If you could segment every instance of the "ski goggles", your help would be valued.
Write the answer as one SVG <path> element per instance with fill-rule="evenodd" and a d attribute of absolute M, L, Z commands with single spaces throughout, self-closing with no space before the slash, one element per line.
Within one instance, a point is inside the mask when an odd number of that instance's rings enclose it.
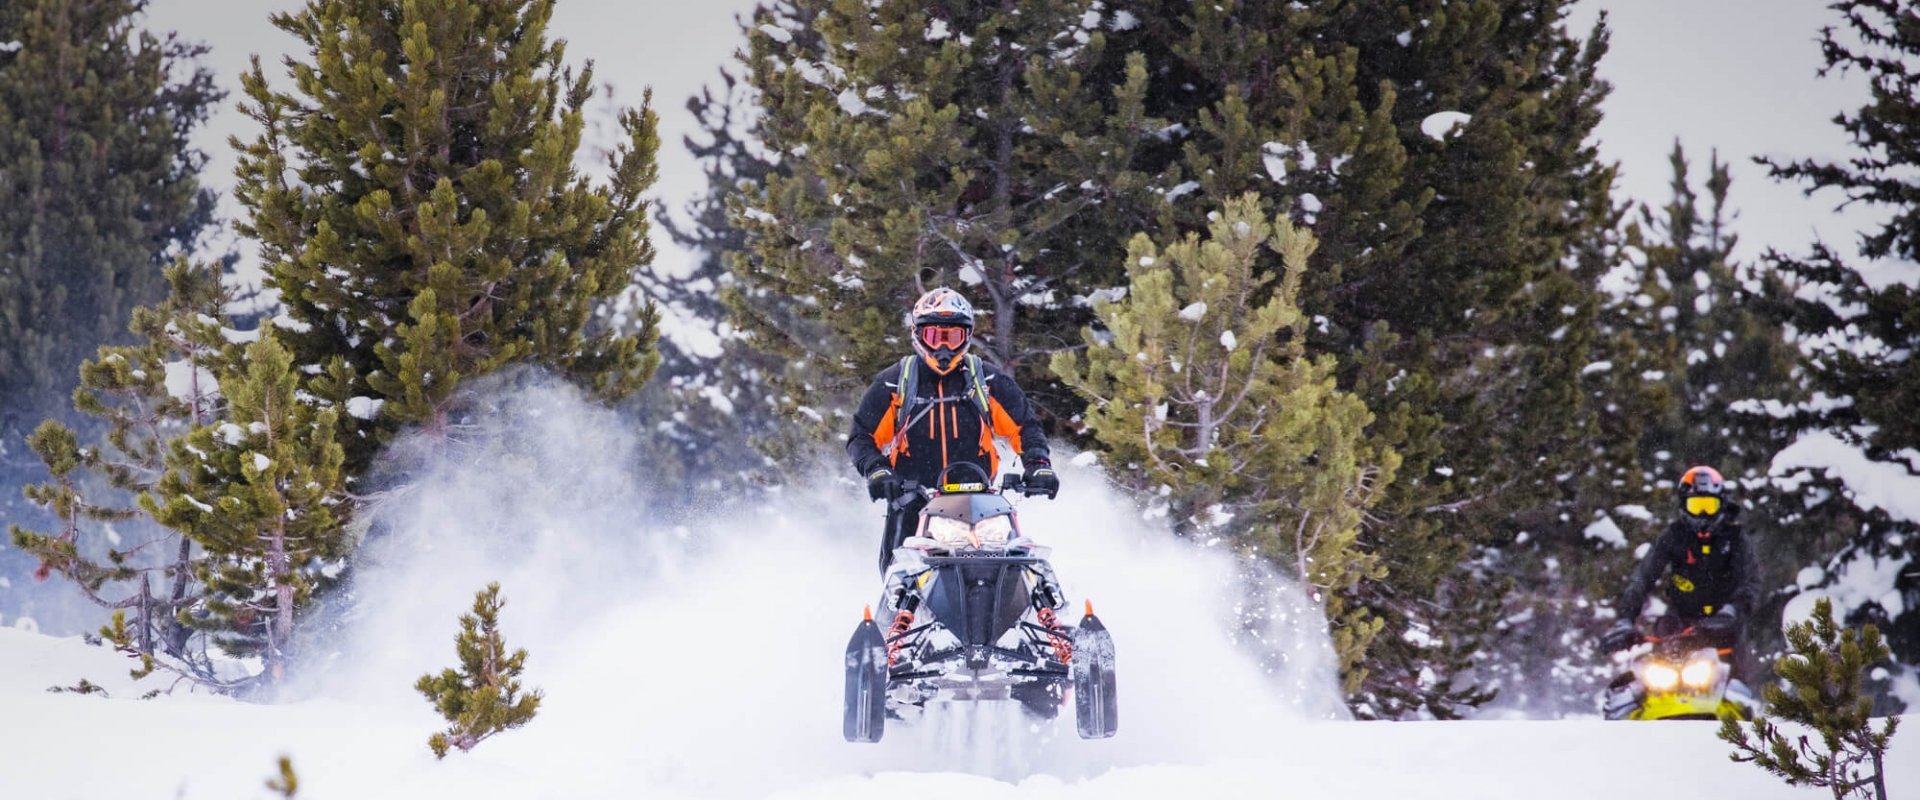
<path fill-rule="evenodd" d="M 917 334 L 921 342 L 930 349 L 936 349 L 944 347 L 957 349 L 965 344 L 970 331 L 964 326 L 928 325 L 920 328 Z"/>
<path fill-rule="evenodd" d="M 1710 496 L 1692 496 L 1685 499 L 1685 508 L 1689 514 L 1697 516 L 1707 516 L 1719 513 L 1721 506 L 1721 498 Z"/>

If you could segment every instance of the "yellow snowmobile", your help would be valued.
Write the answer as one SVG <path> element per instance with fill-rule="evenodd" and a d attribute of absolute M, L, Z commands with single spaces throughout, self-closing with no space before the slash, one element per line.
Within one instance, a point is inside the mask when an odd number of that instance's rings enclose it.
<path fill-rule="evenodd" d="M 1752 691 L 1741 681 L 1731 676 L 1732 647 L 1721 645 L 1731 643 L 1734 623 L 1730 618 L 1708 617 L 1689 624 L 1673 617 L 1661 617 L 1650 630 L 1642 628 L 1629 648 L 1648 647 L 1634 651 L 1629 670 L 1610 684 L 1603 698 L 1603 712 L 1607 719 L 1651 720 L 1685 719 L 1708 720 L 1730 717 L 1737 720 L 1751 719 L 1755 705 Z"/>

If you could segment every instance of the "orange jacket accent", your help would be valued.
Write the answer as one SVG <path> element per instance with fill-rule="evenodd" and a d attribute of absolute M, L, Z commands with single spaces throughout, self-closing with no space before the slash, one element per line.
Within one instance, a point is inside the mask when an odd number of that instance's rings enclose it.
<path fill-rule="evenodd" d="M 855 411 L 847 441 L 847 451 L 854 466 L 863 476 L 882 466 L 889 466 L 902 478 L 929 484 L 949 465 L 962 461 L 973 462 L 995 477 L 1000 461 L 994 437 L 1005 438 L 1026 463 L 1045 462 L 1049 452 L 1045 433 L 1024 394 L 1007 373 L 981 361 L 982 379 L 987 389 L 989 416 L 985 420 L 967 394 L 969 378 L 958 368 L 943 376 L 927 368 L 912 370 L 918 383 L 914 408 L 906 411 L 905 424 L 897 427 L 894 419 L 902 401 L 898 386 L 901 370 L 898 362 L 878 374 Z"/>

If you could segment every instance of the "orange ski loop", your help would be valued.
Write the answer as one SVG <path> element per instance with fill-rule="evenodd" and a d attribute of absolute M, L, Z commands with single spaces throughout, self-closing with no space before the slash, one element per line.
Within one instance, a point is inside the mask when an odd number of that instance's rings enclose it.
<path fill-rule="evenodd" d="M 1094 611 L 1090 599 L 1085 600 L 1085 616 L 1094 616 Z"/>
<path fill-rule="evenodd" d="M 870 605 L 868 606 L 863 606 L 863 615 L 864 621 L 871 622 L 873 619 Z"/>

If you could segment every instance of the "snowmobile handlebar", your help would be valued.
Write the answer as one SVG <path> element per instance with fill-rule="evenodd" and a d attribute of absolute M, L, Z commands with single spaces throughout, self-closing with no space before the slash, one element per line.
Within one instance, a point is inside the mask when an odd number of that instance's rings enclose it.
<path fill-rule="evenodd" d="M 1658 645 L 1662 642 L 1696 636 L 1718 637 L 1733 633 L 1740 625 L 1739 618 L 1732 616 L 1714 615 L 1697 619 L 1684 625 L 1670 626 L 1636 624 L 1630 631 L 1631 636 L 1610 642 L 1603 640 L 1603 648 L 1609 652 L 1619 652 L 1643 643 Z"/>
<path fill-rule="evenodd" d="M 899 483 L 897 492 L 889 503 L 890 507 L 897 510 L 903 510 L 918 500 L 930 499 L 937 493 L 932 485 L 923 485 L 917 481 L 907 480 Z M 1026 484 L 1023 476 L 1013 473 L 1003 475 L 999 489 L 1001 493 L 1017 493 L 1027 497 L 1040 496 L 1052 496 L 1047 490 L 1031 488 Z"/>
<path fill-rule="evenodd" d="M 1026 497 L 1045 496 L 1050 499 L 1054 498 L 1054 493 L 1044 489 L 1030 488 L 1026 483 L 1024 476 L 1016 473 L 1009 473 L 1002 477 L 1001 492 L 1016 492 Z"/>

